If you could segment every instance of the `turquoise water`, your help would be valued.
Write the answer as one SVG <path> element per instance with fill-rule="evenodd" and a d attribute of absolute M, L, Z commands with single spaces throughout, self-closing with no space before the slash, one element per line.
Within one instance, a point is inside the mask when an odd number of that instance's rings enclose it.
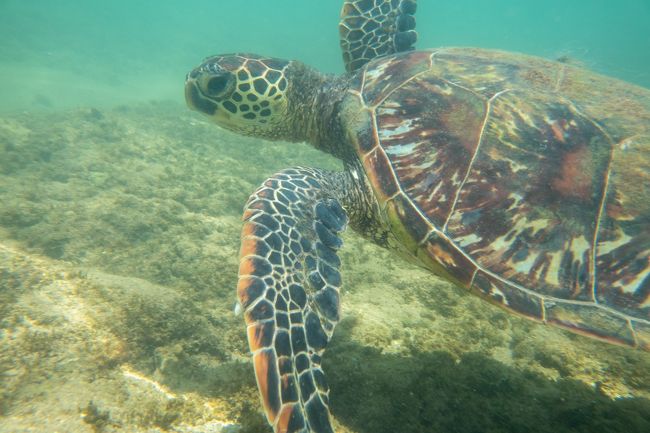
<path fill-rule="evenodd" d="M 304 144 L 276 143 L 235 135 L 184 107 L 183 86 L 186 73 L 210 54 L 243 51 L 301 60 L 329 73 L 343 72 L 337 26 L 341 0 L 199 1 L 0 0 L 0 433 L 60 431 L 68 433 L 151 432 L 271 433 L 260 407 L 243 318 L 234 314 L 242 208 L 250 193 L 275 171 L 299 165 L 338 168 L 338 161 Z M 518 318 L 461 292 L 348 231 L 340 254 L 343 280 L 341 321 L 323 358 L 338 433 L 508 433 L 650 432 L 650 353 L 609 345 Z M 510 50 L 567 61 L 650 88 L 650 0 L 551 0 L 543 2 L 456 0 L 418 0 L 419 47 L 472 46 Z M 620 142 L 621 149 L 647 143 L 633 137 Z"/>
<path fill-rule="evenodd" d="M 45 109 L 81 105 L 109 106 L 141 100 L 160 99 L 182 100 L 182 83 L 185 73 L 206 55 L 224 52 L 247 51 L 302 60 L 328 72 L 342 72 L 337 30 L 340 0 L 316 1 L 282 0 L 278 1 L 178 1 L 136 2 L 121 0 L 108 2 L 72 0 L 50 1 L 1 0 L 0 8 L 0 111 Z M 420 0 L 418 15 L 419 47 L 453 46 L 476 46 L 518 51 L 550 58 L 566 57 L 595 70 L 650 88 L 650 2 L 646 0 L 623 0 L 615 2 L 603 0 L 524 2 L 512 0 L 480 1 L 476 0 L 426 1 Z"/>

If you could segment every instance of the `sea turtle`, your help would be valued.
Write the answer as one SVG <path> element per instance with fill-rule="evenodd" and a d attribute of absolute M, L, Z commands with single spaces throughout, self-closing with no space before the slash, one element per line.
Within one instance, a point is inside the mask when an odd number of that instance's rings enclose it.
<path fill-rule="evenodd" d="M 410 0 L 345 0 L 339 29 L 347 74 L 327 77 L 301 63 L 249 54 L 232 54 L 209 57 L 187 75 L 184 94 L 190 107 L 208 115 L 218 124 L 237 133 L 274 140 L 304 141 L 343 160 L 344 172 L 298 167 L 282 171 L 266 180 L 245 205 L 237 294 L 244 312 L 258 385 L 266 415 L 275 432 L 332 432 L 327 386 L 320 359 L 339 318 L 341 233 L 348 225 L 377 244 L 400 252 L 425 268 L 514 313 L 608 341 L 649 350 L 650 346 L 650 91 L 566 64 L 518 54 L 469 48 L 414 50 L 416 1 Z"/>

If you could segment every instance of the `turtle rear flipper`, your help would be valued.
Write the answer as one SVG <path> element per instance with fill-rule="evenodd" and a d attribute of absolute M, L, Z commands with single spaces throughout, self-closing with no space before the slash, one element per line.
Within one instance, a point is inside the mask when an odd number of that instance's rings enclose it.
<path fill-rule="evenodd" d="M 340 261 L 336 252 L 342 243 L 338 234 L 346 228 L 348 219 L 342 207 L 333 196 L 333 173 L 322 170 L 299 168 L 283 171 L 268 179 L 250 198 L 245 208 L 237 295 L 245 313 L 249 345 L 253 355 L 256 378 L 268 421 L 277 433 L 303 432 L 333 433 L 330 420 L 328 395 L 329 391 L 321 365 L 321 356 L 339 319 Z"/>
<path fill-rule="evenodd" d="M 339 25 L 340 41 L 347 72 L 355 71 L 369 61 L 375 58 L 413 49 L 417 38 L 414 14 L 416 10 L 416 0 L 353 0 L 344 2 L 341 13 L 341 19 Z"/>

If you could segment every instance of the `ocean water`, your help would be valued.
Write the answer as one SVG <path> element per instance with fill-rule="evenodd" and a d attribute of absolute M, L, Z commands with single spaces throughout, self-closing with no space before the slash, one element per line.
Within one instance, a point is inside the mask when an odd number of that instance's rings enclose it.
<path fill-rule="evenodd" d="M 185 3 L 169 0 L 153 2 L 134 2 L 119 0 L 110 2 L 1 0 L 0 8 L 0 111 L 85 105 L 108 106 L 130 101 L 154 99 L 182 99 L 182 81 L 186 71 L 208 54 L 243 51 L 301 60 L 327 72 L 342 72 L 336 27 L 340 5 L 338 0 L 308 2 L 295 0 L 263 1 L 214 1 L 202 0 Z M 650 88 L 650 2 L 643 0 L 623 0 L 615 2 L 603 0 L 566 2 L 561 0 L 527 3 L 514 0 L 478 1 L 474 0 L 438 1 L 420 1 L 418 15 L 419 47 L 456 46 L 474 46 L 518 51 L 550 58 L 567 57 L 594 70 Z"/>
<path fill-rule="evenodd" d="M 182 92 L 186 73 L 208 55 L 240 51 L 300 60 L 330 74 L 343 71 L 336 27 L 341 1 L 170 1 L 0 0 L 0 433 L 37 432 L 94 433 L 268 433 L 255 382 L 243 318 L 235 309 L 242 208 L 252 190 L 275 171 L 299 165 L 337 169 L 340 162 L 304 144 L 275 143 L 234 135 L 186 108 Z M 646 433 L 650 431 L 650 352 L 611 345 L 510 315 L 375 246 L 348 230 L 339 254 L 342 264 L 341 320 L 323 357 L 336 433 Z M 418 0 L 419 47 L 472 46 L 514 51 L 567 61 L 650 89 L 650 0 L 525 2 L 512 0 Z"/>

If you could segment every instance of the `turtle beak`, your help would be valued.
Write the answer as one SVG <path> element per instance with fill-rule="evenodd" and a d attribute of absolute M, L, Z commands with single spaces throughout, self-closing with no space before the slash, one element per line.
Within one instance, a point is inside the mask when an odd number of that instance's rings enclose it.
<path fill-rule="evenodd" d="M 213 102 L 203 96 L 199 89 L 199 83 L 197 79 L 200 75 L 196 70 L 194 70 L 187 75 L 185 83 L 185 100 L 190 109 L 204 113 L 208 115 L 213 115 L 217 109 L 217 105 Z"/>

